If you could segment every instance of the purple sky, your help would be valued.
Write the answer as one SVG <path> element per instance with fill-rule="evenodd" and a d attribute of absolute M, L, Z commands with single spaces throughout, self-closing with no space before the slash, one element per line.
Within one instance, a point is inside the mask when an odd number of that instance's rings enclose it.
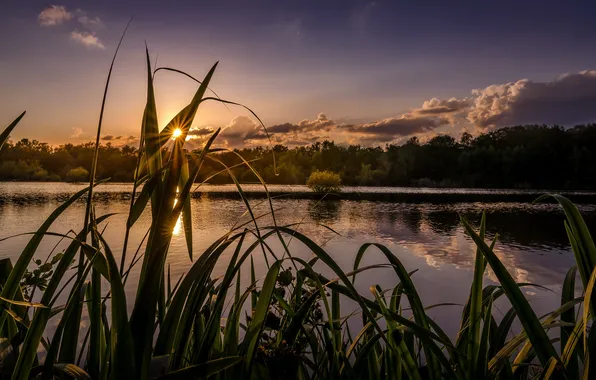
<path fill-rule="evenodd" d="M 300 145 L 327 138 L 344 143 L 374 144 L 399 143 L 413 134 L 424 138 L 439 132 L 459 136 L 464 129 L 474 133 L 517 123 L 573 124 L 596 121 L 596 70 L 596 25 L 593 21 L 596 3 L 587 1 L 509 1 L 491 2 L 467 1 L 453 2 L 309 0 L 293 1 L 221 1 L 209 3 L 193 1 L 65 1 L 54 4 L 33 0 L 4 0 L 0 20 L 0 124 L 7 124 L 23 110 L 29 111 L 12 138 L 29 137 L 54 144 L 89 141 L 95 132 L 105 77 L 119 36 L 131 15 L 135 17 L 117 61 L 108 99 L 104 129 L 107 142 L 124 143 L 138 135 L 145 98 L 144 40 L 158 66 L 172 66 L 201 78 L 215 61 L 221 61 L 211 86 L 223 98 L 243 103 L 255 110 L 271 130 L 275 142 Z M 241 109 L 229 109 L 217 104 L 207 104 L 200 109 L 194 125 L 193 143 L 199 143 L 211 128 L 224 126 L 223 143 L 232 146 L 264 144 L 262 129 Z M 187 104 L 196 88 L 195 83 L 174 74 L 162 72 L 155 78 L 160 126 Z"/>

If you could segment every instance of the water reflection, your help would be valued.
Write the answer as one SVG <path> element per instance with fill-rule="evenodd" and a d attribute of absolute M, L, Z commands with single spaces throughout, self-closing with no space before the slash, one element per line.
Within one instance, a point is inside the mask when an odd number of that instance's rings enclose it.
<path fill-rule="evenodd" d="M 311 200 L 307 200 L 308 204 L 308 208 L 310 219 L 315 222 L 323 224 L 327 224 L 335 222 L 338 218 L 340 213 L 341 204 L 341 200 L 325 200 L 327 199 L 319 201 Z"/>
<path fill-rule="evenodd" d="M 360 243 L 374 241 L 389 245 L 394 249 L 403 252 L 400 258 L 418 257 L 422 260 L 412 265 L 425 265 L 435 271 L 446 271 L 449 267 L 471 269 L 475 253 L 473 244 L 460 225 L 459 214 L 469 219 L 474 225 L 478 225 L 482 209 L 487 211 L 487 232 L 489 237 L 500 235 L 495 250 L 517 280 L 535 282 L 545 285 L 560 284 L 567 270 L 574 262 L 563 226 L 564 215 L 558 206 L 553 204 L 463 202 L 455 203 L 413 203 L 325 199 L 321 200 L 275 198 L 273 204 L 278 224 L 300 223 L 299 229 L 319 243 L 324 243 L 333 257 L 346 258 L 346 265 L 351 265 L 346 255 L 355 253 Z M 60 190 L 50 186 L 48 191 L 30 191 L 20 184 L 21 191 L 10 186 L 10 195 L 0 188 L 0 238 L 23 232 L 34 231 L 60 202 Z M 196 251 L 195 257 L 218 237 L 229 231 L 231 227 L 250 221 L 240 200 L 203 195 L 191 201 L 193 220 L 193 245 Z M 96 206 L 98 215 L 115 212 L 120 214 L 111 217 L 106 231 L 106 237 L 116 253 L 122 241 L 128 206 L 128 194 L 116 192 L 100 193 Z M 181 273 L 188 265 L 183 229 L 178 220 L 168 259 L 172 262 L 172 270 Z M 80 201 L 67 210 L 52 227 L 52 231 L 59 232 L 79 229 L 84 215 L 84 201 Z M 0 252 L 16 259 L 27 241 L 25 237 L 0 242 Z M 150 225 L 150 214 L 145 212 L 138 220 L 131 233 L 131 246 L 140 241 Z M 596 228 L 596 205 L 583 203 L 580 208 L 589 227 Z M 256 199 L 252 203 L 255 215 L 265 215 L 270 211 L 268 202 Z M 41 245 L 49 250 L 56 243 L 50 238 L 46 238 Z M 274 223 L 269 215 L 258 220 L 261 226 Z M 327 225 L 334 231 L 319 226 Z"/>

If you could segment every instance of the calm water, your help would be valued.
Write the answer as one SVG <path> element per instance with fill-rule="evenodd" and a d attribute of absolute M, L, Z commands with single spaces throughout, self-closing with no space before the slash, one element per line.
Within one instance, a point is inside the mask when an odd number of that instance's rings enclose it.
<path fill-rule="evenodd" d="M 546 286 L 551 292 L 527 287 L 525 293 L 539 314 L 553 309 L 559 299 L 560 286 L 568 269 L 574 262 L 563 226 L 564 216 L 559 207 L 553 204 L 532 205 L 520 202 L 474 202 L 440 203 L 441 192 L 459 192 L 465 194 L 469 190 L 391 189 L 365 188 L 356 190 L 366 192 L 416 191 L 437 193 L 437 201 L 417 203 L 376 201 L 294 199 L 290 196 L 276 198 L 273 202 L 278 224 L 301 223 L 298 229 L 319 243 L 348 271 L 352 266 L 355 253 L 363 242 L 379 242 L 389 247 L 409 270 L 419 269 L 413 278 L 426 305 L 444 302 L 465 303 L 471 280 L 475 249 L 460 225 L 458 213 L 478 224 L 481 210 L 486 210 L 489 236 L 500 234 L 495 251 L 518 282 L 529 282 Z M 0 183 L 0 238 L 35 230 L 66 196 L 83 187 L 83 185 L 26 183 Z M 240 198 L 225 198 L 203 193 L 192 199 L 194 252 L 195 258 L 217 238 L 235 226 L 249 221 Z M 130 185 L 114 184 L 99 187 L 96 205 L 97 215 L 116 212 L 106 225 L 105 235 L 114 252 L 121 252 L 127 212 Z M 173 277 L 181 276 L 190 266 L 183 233 L 175 232 L 168 259 Z M 390 269 L 376 269 L 358 274 L 357 287 L 364 295 L 369 295 L 369 286 L 377 284 L 384 288 L 394 287 L 396 275 Z M 50 230 L 63 233 L 81 228 L 85 205 L 82 200 L 66 211 Z M 28 240 L 26 236 L 0 241 L 0 256 L 16 260 Z M 150 216 L 146 212 L 134 226 L 128 251 L 133 253 L 150 224 Z M 456 324 L 461 312 L 460 306 L 432 309 L 432 315 L 448 324 Z M 596 227 L 596 204 L 581 204 L 580 208 L 589 226 Z M 135 268 L 127 285 L 130 304 L 133 300 L 139 268 Z M 47 237 L 42 243 L 41 257 L 45 257 L 58 242 L 57 238 Z M 385 262 L 377 251 L 372 250 L 364 259 L 363 266 Z M 267 214 L 269 205 L 260 198 L 252 201 L 256 215 Z M 295 256 L 311 257 L 299 242 L 291 241 L 290 248 Z M 303 187 L 277 186 L 274 190 L 290 194 L 305 191 Z M 263 258 L 255 255 L 259 275 L 264 275 Z M 216 267 L 216 276 L 224 270 L 229 252 Z M 272 219 L 267 216 L 259 220 L 261 226 L 271 225 Z M 211 186 L 208 191 L 229 191 L 230 187 Z M 280 245 L 272 241 L 272 246 L 281 253 Z M 489 271 L 487 281 L 495 278 Z M 329 226 L 335 233 L 320 225 Z"/>

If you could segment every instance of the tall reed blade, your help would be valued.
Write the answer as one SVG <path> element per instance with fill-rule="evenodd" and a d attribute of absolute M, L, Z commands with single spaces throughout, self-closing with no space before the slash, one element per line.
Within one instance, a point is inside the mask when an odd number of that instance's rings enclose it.
<path fill-rule="evenodd" d="M 26 246 L 15 264 L 0 294 L 3 299 L 12 299 L 16 293 L 20 288 L 20 282 L 27 268 L 39 246 L 44 236 L 50 227 L 59 216 L 71 205 L 84 194 L 88 192 L 89 188 L 85 188 L 74 194 L 64 203 L 54 210 L 35 233 Z M 0 313 L 0 330 L 1 332 L 7 317 L 7 312 L 3 307 Z M 0 299 L 0 308 L 6 303 Z"/>
<path fill-rule="evenodd" d="M 480 237 L 463 217 L 461 217 L 462 224 L 475 243 L 481 250 L 488 263 L 499 280 L 504 290 L 512 305 L 515 309 L 522 325 L 527 334 L 541 364 L 545 367 L 552 356 L 558 359 L 558 355 L 535 313 L 524 296 L 519 287 L 515 282 L 502 263 L 487 244 Z"/>
<path fill-rule="evenodd" d="M 26 112 L 27 111 L 24 111 L 12 122 L 8 126 L 0 135 L 0 150 L 1 150 L 4 144 L 8 139 L 12 131 L 24 116 Z"/>
<path fill-rule="evenodd" d="M 479 368 L 479 358 L 482 354 L 480 351 L 482 308 L 482 299 L 483 279 L 486 262 L 480 248 L 477 247 L 475 260 L 474 275 L 469 298 L 470 309 L 469 314 L 469 325 L 467 354 L 469 361 L 469 379 L 473 379 L 477 377 L 483 369 Z M 483 212 L 480 227 L 479 238 L 484 240 L 486 224 L 486 213 Z M 484 320 L 485 326 L 490 321 Z"/>

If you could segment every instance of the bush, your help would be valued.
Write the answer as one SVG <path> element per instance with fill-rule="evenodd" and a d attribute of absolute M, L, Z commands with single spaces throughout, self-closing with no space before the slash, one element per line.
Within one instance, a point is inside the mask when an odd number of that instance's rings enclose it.
<path fill-rule="evenodd" d="M 85 181 L 89 178 L 89 173 L 85 168 L 81 167 L 77 167 L 72 169 L 67 172 L 66 177 L 66 181 L 71 182 L 80 182 Z"/>
<path fill-rule="evenodd" d="M 320 171 L 316 171 L 311 173 L 306 183 L 307 186 L 315 192 L 320 193 L 337 192 L 341 191 L 341 179 L 339 174 L 328 171 Z"/>

